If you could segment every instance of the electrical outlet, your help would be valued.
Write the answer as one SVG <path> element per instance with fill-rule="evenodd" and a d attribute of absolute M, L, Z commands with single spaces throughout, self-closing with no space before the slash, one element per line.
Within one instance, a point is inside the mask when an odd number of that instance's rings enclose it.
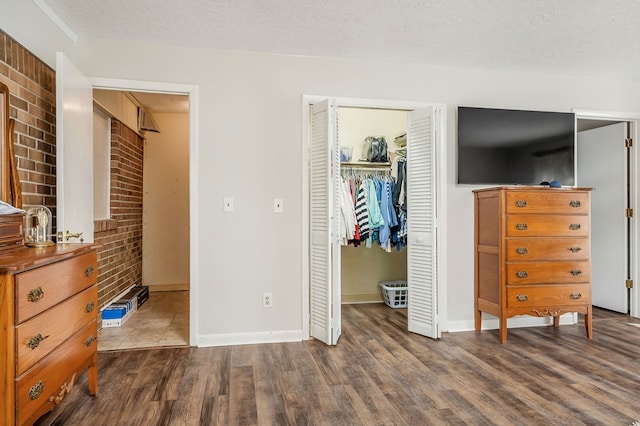
<path fill-rule="evenodd" d="M 273 306 L 273 298 L 272 293 L 263 293 L 263 308 L 272 308 Z"/>

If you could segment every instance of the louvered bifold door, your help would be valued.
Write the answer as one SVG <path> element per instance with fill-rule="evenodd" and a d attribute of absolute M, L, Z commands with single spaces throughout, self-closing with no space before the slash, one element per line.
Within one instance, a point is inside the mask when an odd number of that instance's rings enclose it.
<path fill-rule="evenodd" d="M 440 338 L 438 318 L 436 233 L 436 157 L 435 153 L 436 131 L 434 112 L 433 108 L 410 111 L 408 124 L 407 209 L 408 257 L 408 330 L 432 338 Z"/>
<path fill-rule="evenodd" d="M 310 275 L 310 335 L 315 338 L 327 344 L 332 344 L 332 276 L 331 211 L 332 205 L 331 152 L 329 140 L 332 139 L 331 105 L 329 101 L 324 101 L 312 106 L 309 173 L 310 179 Z"/>

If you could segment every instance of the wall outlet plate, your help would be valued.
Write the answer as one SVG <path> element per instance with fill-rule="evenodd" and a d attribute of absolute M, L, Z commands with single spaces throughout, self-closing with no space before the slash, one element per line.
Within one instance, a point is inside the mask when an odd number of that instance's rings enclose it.
<path fill-rule="evenodd" d="M 268 293 L 267 292 L 263 293 L 263 308 L 272 308 L 273 306 L 273 298 L 272 293 Z"/>

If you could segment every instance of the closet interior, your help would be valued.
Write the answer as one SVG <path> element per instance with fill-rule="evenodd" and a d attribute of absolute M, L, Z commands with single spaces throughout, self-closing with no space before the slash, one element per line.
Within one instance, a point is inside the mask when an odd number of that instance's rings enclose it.
<path fill-rule="evenodd" d="M 404 197 L 403 188 L 401 184 L 394 188 L 396 182 L 402 182 L 402 175 L 398 181 L 398 163 L 406 162 L 406 138 L 408 111 L 350 107 L 339 107 L 339 118 L 338 135 L 341 151 L 341 174 L 344 193 L 342 200 L 349 199 L 354 207 L 354 211 L 358 209 L 358 195 L 362 192 L 367 193 L 367 201 L 371 201 L 365 188 L 369 183 L 376 182 L 370 189 L 377 188 L 376 200 L 381 211 L 381 216 L 387 220 L 387 229 L 368 229 L 369 241 L 363 238 L 367 232 L 366 225 L 362 236 L 358 227 L 358 235 L 350 239 L 351 234 L 343 236 L 341 250 L 341 295 L 343 304 L 382 302 L 383 298 L 379 283 L 384 282 L 407 281 L 407 256 L 406 239 L 402 234 L 406 227 L 406 221 L 397 205 L 393 207 L 393 200 L 402 204 Z M 386 158 L 376 157 L 376 143 L 383 136 L 386 143 Z M 389 227 L 389 212 L 385 203 L 391 203 L 391 208 L 395 208 L 397 222 Z M 373 148 L 370 139 L 365 143 L 365 139 L 374 137 Z M 375 217 L 370 217 L 373 226 Z M 362 198 L 359 205 L 362 212 Z M 350 227 L 347 219 L 346 228 Z"/>

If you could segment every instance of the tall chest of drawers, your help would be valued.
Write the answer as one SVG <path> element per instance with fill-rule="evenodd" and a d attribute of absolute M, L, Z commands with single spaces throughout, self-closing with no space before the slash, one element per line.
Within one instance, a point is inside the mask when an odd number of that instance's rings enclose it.
<path fill-rule="evenodd" d="M 500 342 L 504 343 L 507 338 L 507 318 L 519 315 L 528 315 L 542 317 L 553 317 L 553 325 L 558 327 L 560 315 L 570 312 L 583 313 L 587 337 L 592 338 L 590 211 L 590 188 L 573 189 L 534 187 L 499 187 L 475 190 L 475 330 L 481 331 L 482 311 L 499 318 Z"/>
<path fill-rule="evenodd" d="M 25 248 L 0 256 L 0 363 L 0 425 L 18 425 L 31 424 L 43 414 L 53 409 L 71 389 L 76 379 L 88 368 L 89 393 L 97 396 L 97 265 L 96 246 L 85 244 L 70 244 L 38 248 Z"/>

